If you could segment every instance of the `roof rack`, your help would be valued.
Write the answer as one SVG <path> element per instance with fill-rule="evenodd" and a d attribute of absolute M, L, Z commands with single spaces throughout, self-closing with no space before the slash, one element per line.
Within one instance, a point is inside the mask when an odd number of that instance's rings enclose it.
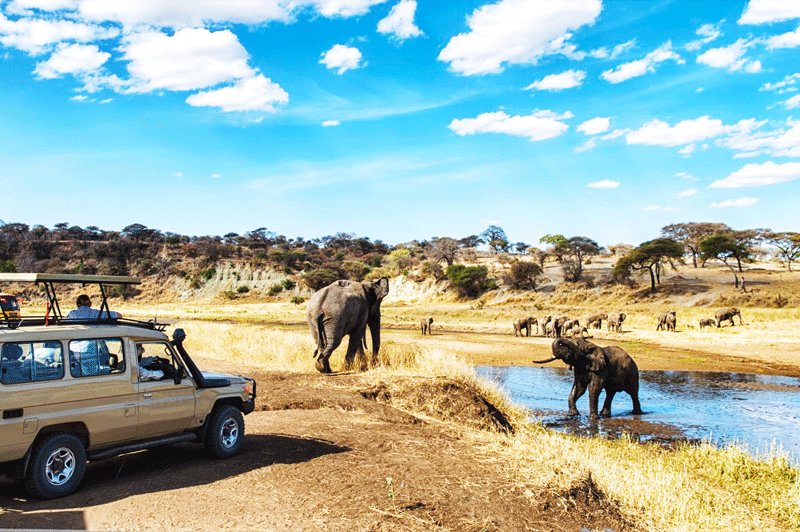
<path fill-rule="evenodd" d="M 43 284 L 47 298 L 47 308 L 45 316 L 41 317 L 34 316 L 11 319 L 3 312 L 0 318 L 0 325 L 4 324 L 11 329 L 21 326 L 50 325 L 83 324 L 113 324 L 128 325 L 164 331 L 167 325 L 151 321 L 144 321 L 120 318 L 112 318 L 107 298 L 106 286 L 111 285 L 129 286 L 142 283 L 138 278 L 125 276 L 113 276 L 70 274 L 26 273 L 0 273 L 0 282 L 28 283 Z M 90 284 L 95 284 L 99 286 L 102 300 L 98 313 L 98 320 L 77 320 L 64 318 L 59 303 L 55 288 L 55 284 L 79 284 L 83 286 Z"/>

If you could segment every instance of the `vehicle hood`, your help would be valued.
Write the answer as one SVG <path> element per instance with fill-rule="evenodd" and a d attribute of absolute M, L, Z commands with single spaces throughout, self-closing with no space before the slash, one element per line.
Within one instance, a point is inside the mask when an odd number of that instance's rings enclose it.
<path fill-rule="evenodd" d="M 222 373 L 210 372 L 205 371 L 201 371 L 204 378 L 211 379 L 227 379 L 233 384 L 245 382 L 244 378 L 240 376 Z"/>

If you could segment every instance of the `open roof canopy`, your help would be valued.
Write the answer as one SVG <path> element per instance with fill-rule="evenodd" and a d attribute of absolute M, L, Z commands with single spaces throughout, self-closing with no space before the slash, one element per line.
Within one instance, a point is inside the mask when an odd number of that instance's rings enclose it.
<path fill-rule="evenodd" d="M 122 276 L 89 275 L 73 274 L 30 273 L 29 273 L 0 273 L 0 282 L 60 283 L 87 284 L 118 285 L 132 285 L 141 284 L 140 279 L 134 277 Z"/>

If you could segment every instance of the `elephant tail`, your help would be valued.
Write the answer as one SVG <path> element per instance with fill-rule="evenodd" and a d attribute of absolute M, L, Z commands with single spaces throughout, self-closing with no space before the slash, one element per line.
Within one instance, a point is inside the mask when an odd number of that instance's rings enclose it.
<path fill-rule="evenodd" d="M 325 336 L 324 321 L 324 314 L 317 315 L 316 321 L 318 337 L 318 344 L 313 354 L 313 358 L 317 358 L 324 350 L 327 344 L 327 340 Z"/>

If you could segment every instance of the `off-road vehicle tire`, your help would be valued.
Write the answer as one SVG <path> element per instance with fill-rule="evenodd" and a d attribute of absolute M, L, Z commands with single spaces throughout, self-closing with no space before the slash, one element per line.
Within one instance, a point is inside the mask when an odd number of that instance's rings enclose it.
<path fill-rule="evenodd" d="M 53 433 L 46 436 L 34 446 L 32 450 L 27 473 L 24 480 L 24 488 L 31 496 L 41 499 L 49 499 L 65 496 L 75 491 L 80 483 L 86 471 L 86 455 L 83 443 L 77 436 L 69 433 Z"/>
<path fill-rule="evenodd" d="M 215 408 L 210 418 L 205 437 L 205 447 L 210 454 L 217 458 L 228 458 L 238 454 L 244 441 L 245 432 L 244 419 L 239 409 L 230 405 L 223 405 Z"/>

